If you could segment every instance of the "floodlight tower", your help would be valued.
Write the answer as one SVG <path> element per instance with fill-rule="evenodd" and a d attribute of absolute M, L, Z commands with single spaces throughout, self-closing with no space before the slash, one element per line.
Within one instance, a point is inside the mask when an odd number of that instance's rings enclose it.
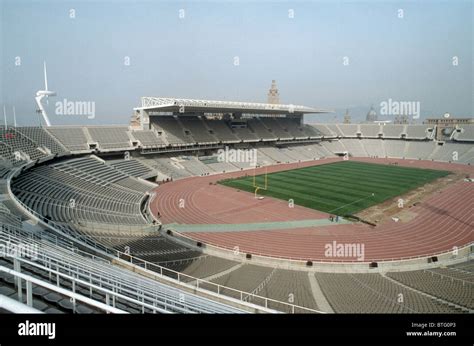
<path fill-rule="evenodd" d="M 47 127 L 51 126 L 49 119 L 42 103 L 43 98 L 47 97 L 46 98 L 47 105 L 50 102 L 48 101 L 50 96 L 56 96 L 56 92 L 48 90 L 47 73 L 46 68 L 46 64 L 44 61 L 44 76 L 45 88 L 46 89 L 37 91 L 35 99 L 41 113 L 45 122 Z"/>

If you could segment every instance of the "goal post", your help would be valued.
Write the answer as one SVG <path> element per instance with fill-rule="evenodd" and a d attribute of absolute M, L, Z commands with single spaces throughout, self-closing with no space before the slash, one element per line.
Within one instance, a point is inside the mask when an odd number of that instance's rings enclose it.
<path fill-rule="evenodd" d="M 263 183 L 262 181 L 258 181 L 256 172 L 256 168 L 254 169 L 253 182 L 253 186 L 255 189 L 255 198 L 257 198 L 257 194 L 259 190 L 267 190 L 268 188 L 268 176 L 267 167 L 265 167 L 265 173 L 259 176 L 263 176 Z"/>

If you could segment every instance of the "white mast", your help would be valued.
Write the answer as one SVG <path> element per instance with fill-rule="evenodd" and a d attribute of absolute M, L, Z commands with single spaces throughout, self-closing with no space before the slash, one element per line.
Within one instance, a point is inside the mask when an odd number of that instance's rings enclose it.
<path fill-rule="evenodd" d="M 35 99 L 41 113 L 45 122 L 47 127 L 51 126 L 51 124 L 43 105 L 41 101 L 46 97 L 47 104 L 48 102 L 49 104 L 48 100 L 50 96 L 56 96 L 56 92 L 48 90 L 47 75 L 46 64 L 44 61 L 44 74 L 45 90 L 41 90 L 37 91 Z"/>
<path fill-rule="evenodd" d="M 13 106 L 13 110 L 14 124 L 15 129 L 17 126 L 16 117 L 15 106 Z"/>
<path fill-rule="evenodd" d="M 3 109 L 4 117 L 5 129 L 6 131 L 8 127 L 7 122 L 6 109 L 4 104 Z"/>
<path fill-rule="evenodd" d="M 45 86 L 45 90 L 48 90 L 47 79 L 47 77 L 46 64 L 44 60 L 44 74 Z"/>

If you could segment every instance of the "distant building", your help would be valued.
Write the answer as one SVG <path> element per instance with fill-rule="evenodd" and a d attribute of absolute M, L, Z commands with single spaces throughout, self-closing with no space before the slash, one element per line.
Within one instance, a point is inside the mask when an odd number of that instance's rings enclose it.
<path fill-rule="evenodd" d="M 276 86 L 276 81 L 274 80 L 272 80 L 271 88 L 269 89 L 268 96 L 268 102 L 266 103 L 273 104 L 278 104 L 280 103 L 279 92 Z"/>
<path fill-rule="evenodd" d="M 456 125 L 474 124 L 474 118 L 454 118 L 450 117 L 430 118 L 426 119 L 424 123 L 432 125 L 437 125 L 436 138 L 439 140 L 447 140 L 451 138 L 454 131 L 456 131 Z"/>
<path fill-rule="evenodd" d="M 130 121 L 130 127 L 135 130 L 142 129 L 142 127 L 140 121 L 140 115 L 138 111 L 134 111 L 134 114 L 131 116 Z"/>
<path fill-rule="evenodd" d="M 395 119 L 393 123 L 396 124 L 409 124 L 409 120 L 407 115 L 396 115 Z"/>
<path fill-rule="evenodd" d="M 474 118 L 459 118 L 443 117 L 441 118 L 430 118 L 426 119 L 424 123 L 427 124 L 444 125 L 448 125 L 469 124 L 474 124 Z"/>
<path fill-rule="evenodd" d="M 373 122 L 378 120 L 378 116 L 373 106 L 373 104 L 367 114 L 366 118 L 366 122 Z"/>
<path fill-rule="evenodd" d="M 345 112 L 343 123 L 346 124 L 350 124 L 351 122 L 351 117 L 349 113 L 348 109 L 346 109 L 346 114 Z"/>

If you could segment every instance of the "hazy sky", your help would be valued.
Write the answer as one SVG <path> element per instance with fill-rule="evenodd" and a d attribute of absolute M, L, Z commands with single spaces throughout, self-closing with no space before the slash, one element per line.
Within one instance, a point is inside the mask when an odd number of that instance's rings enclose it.
<path fill-rule="evenodd" d="M 372 103 L 378 112 L 380 102 L 389 100 L 420 102 L 422 117 L 450 112 L 453 116 L 472 117 L 474 113 L 473 76 L 473 1 L 267 1 L 263 2 L 245 1 L 38 1 L 0 0 L 1 20 L 1 76 L 0 103 L 7 105 L 7 114 L 11 117 L 11 107 L 15 105 L 18 124 L 38 124 L 34 100 L 35 91 L 43 88 L 43 60 L 47 61 L 49 87 L 59 95 L 50 99 L 48 110 L 53 124 L 127 124 L 133 107 L 140 105 L 140 96 L 159 96 L 235 100 L 264 102 L 272 79 L 276 79 L 282 102 L 339 110 L 349 107 L 355 114 L 367 111 Z M 55 102 L 64 100 L 95 102 L 96 118 L 92 120 L 80 115 L 66 116 L 55 115 Z M 458 57 L 458 66 L 453 65 L 453 57 Z M 344 57 L 348 57 L 348 65 L 343 65 Z M 234 65 L 236 56 L 240 65 Z"/>

